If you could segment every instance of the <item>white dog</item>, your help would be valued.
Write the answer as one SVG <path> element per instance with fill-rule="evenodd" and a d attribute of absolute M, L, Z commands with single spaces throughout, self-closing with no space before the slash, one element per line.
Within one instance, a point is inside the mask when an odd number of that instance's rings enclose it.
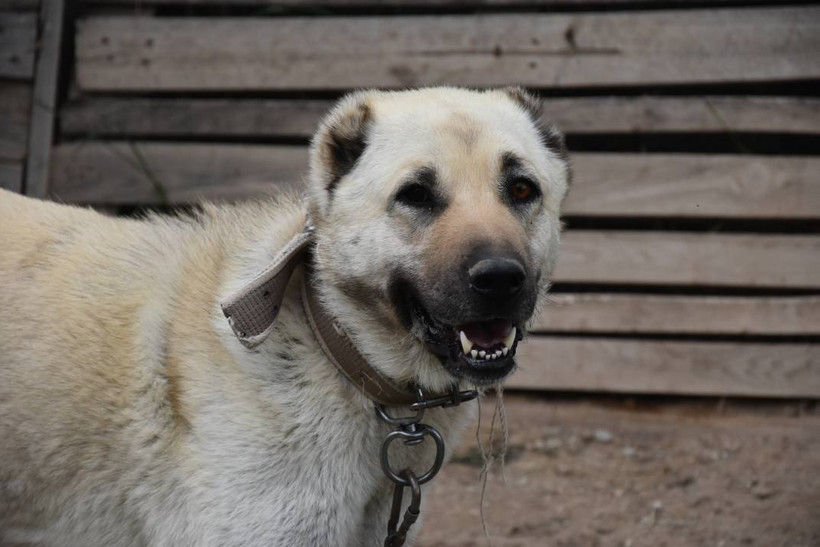
<path fill-rule="evenodd" d="M 110 218 L 89 210 L 39 201 L 0 191 L 0 506 L 0 543 L 71 546 L 113 545 L 378 546 L 384 540 L 394 485 L 382 472 L 379 451 L 389 427 L 376 416 L 373 400 L 384 390 L 396 390 L 395 400 L 496 384 L 514 369 L 514 353 L 526 324 L 546 290 L 559 245 L 559 209 L 568 187 L 568 166 L 559 132 L 539 124 L 536 100 L 517 88 L 482 92 L 448 87 L 398 92 L 360 92 L 344 98 L 322 124 L 313 142 L 306 202 L 284 199 L 236 206 L 209 206 L 189 217 Z M 423 419 L 451 446 L 473 414 L 475 403 L 428 410 Z M 422 474 L 434 457 L 435 442 L 390 448 L 390 466 Z M 314 310 L 316 317 L 307 317 L 303 297 Z"/>

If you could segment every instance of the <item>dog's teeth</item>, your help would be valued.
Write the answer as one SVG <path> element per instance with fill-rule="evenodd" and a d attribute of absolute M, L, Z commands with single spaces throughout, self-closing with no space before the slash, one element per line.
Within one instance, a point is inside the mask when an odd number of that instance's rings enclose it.
<path fill-rule="evenodd" d="M 470 353 L 474 345 L 468 338 L 463 331 L 460 331 L 459 335 L 462 348 L 465 355 Z"/>
<path fill-rule="evenodd" d="M 502 349 L 501 351 L 500 349 L 495 352 L 495 358 L 497 358 L 501 356 L 502 354 Z"/>
<path fill-rule="evenodd" d="M 508 335 L 504 340 L 503 342 L 507 349 L 508 348 L 512 348 L 513 345 L 515 341 L 517 331 L 515 327 L 513 327 Z"/>
<path fill-rule="evenodd" d="M 474 357 L 474 359 L 478 357 L 478 351 L 474 349 L 470 352 L 470 353 L 473 359 Z"/>
<path fill-rule="evenodd" d="M 486 351 L 482 350 L 480 352 L 479 350 L 479 355 L 481 358 L 485 358 L 486 356 Z"/>
<path fill-rule="evenodd" d="M 497 356 L 494 354 L 490 354 L 492 355 L 488 355 L 488 358 L 491 360 L 495 360 Z"/>
<path fill-rule="evenodd" d="M 504 356 L 506 356 L 509 352 L 509 348 L 505 347 L 501 350 Z"/>

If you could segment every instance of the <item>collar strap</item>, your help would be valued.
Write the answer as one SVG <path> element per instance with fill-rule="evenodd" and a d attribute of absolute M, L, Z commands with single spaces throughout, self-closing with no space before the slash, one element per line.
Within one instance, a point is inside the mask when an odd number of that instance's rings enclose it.
<path fill-rule="evenodd" d="M 335 319 L 324 310 L 313 285 L 310 269 L 306 268 L 301 289 L 302 301 L 307 318 L 314 333 L 328 359 L 338 368 L 340 372 L 371 400 L 384 406 L 409 406 L 421 408 L 456 404 L 468 399 L 455 388 L 450 394 L 427 393 L 399 385 L 383 375 L 370 365 Z M 307 261 L 313 241 L 313 226 L 307 226 L 304 230 L 291 239 L 277 255 L 271 265 L 244 286 L 230 294 L 221 303 L 222 310 L 239 341 L 248 348 L 254 348 L 263 342 L 273 330 L 274 322 L 280 310 L 288 283 L 296 266 Z"/>
<path fill-rule="evenodd" d="M 313 230 L 312 226 L 306 226 L 305 229 L 292 238 L 280 251 L 269 266 L 245 285 L 228 295 L 220 304 L 223 312 L 239 341 L 250 350 L 262 343 L 270 334 L 282 303 L 288 283 L 296 266 L 305 260 L 312 242 Z"/>
<path fill-rule="evenodd" d="M 305 313 L 315 335 L 328 359 L 342 372 L 344 376 L 373 401 L 386 406 L 408 406 L 418 401 L 420 397 L 418 393 L 400 387 L 374 369 L 361 354 L 334 317 L 324 312 L 315 289 L 312 285 L 308 267 L 303 280 L 301 295 Z"/>

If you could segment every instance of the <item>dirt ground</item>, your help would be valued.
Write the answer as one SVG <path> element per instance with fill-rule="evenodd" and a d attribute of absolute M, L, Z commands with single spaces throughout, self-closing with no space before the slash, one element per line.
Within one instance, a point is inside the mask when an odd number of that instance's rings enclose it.
<path fill-rule="evenodd" d="M 585 547 L 607 546 L 820 547 L 820 409 L 816 404 L 707 401 L 681 402 L 618 399 L 574 400 L 506 394 L 505 400 L 510 432 L 505 485 L 499 473 L 493 473 L 486 488 L 485 515 L 494 547 L 528 546 Z M 423 528 L 418 545 L 425 547 L 459 547 L 491 545 L 484 537 L 479 514 L 481 456 L 473 433 L 465 438 L 454 459 L 435 480 L 432 490 L 426 493 Z M 494 402 L 485 400 L 482 427 L 487 425 Z"/>

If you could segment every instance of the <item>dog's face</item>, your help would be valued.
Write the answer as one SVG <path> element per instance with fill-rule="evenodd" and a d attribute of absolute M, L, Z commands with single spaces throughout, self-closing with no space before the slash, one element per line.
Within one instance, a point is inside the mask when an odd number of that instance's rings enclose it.
<path fill-rule="evenodd" d="M 396 376 L 432 384 L 452 382 L 453 377 L 484 386 L 501 380 L 513 369 L 516 346 L 546 287 L 559 245 L 559 209 L 568 188 L 569 171 L 561 136 L 555 129 L 539 126 L 536 100 L 517 88 L 483 92 L 446 88 L 435 88 L 401 92 L 362 92 L 343 99 L 324 122 L 312 145 L 310 211 L 317 232 L 316 267 L 320 280 L 331 288 L 326 293 L 333 313 L 356 334 L 363 350 Z M 416 370 L 402 369 L 398 362 L 415 362 Z"/>

